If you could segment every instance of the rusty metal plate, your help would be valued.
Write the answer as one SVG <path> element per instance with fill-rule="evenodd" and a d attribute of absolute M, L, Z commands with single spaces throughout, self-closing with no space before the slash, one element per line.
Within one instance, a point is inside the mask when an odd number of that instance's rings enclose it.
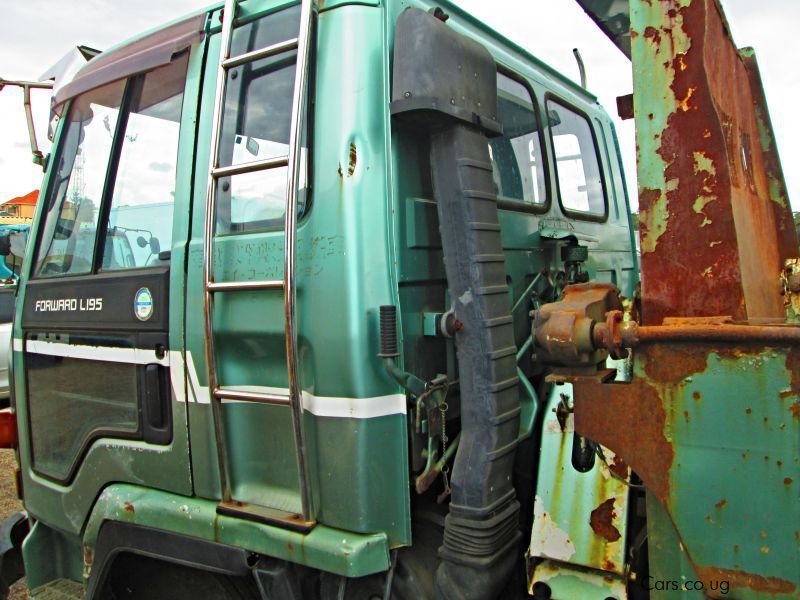
<path fill-rule="evenodd" d="M 715 0 L 630 1 L 638 155 L 642 264 L 643 317 L 645 324 L 659 325 L 666 316 L 731 315 L 734 319 L 783 317 L 783 310 L 776 284 L 785 259 L 797 255 L 797 241 L 770 122 L 752 50 L 740 51 L 735 47 L 721 9 Z"/>

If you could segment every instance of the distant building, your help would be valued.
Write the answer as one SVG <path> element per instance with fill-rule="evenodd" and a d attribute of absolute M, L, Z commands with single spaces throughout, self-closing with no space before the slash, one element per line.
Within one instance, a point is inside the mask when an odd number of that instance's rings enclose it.
<path fill-rule="evenodd" d="M 39 190 L 34 190 L 27 194 L 14 198 L 0 205 L 0 216 L 21 218 L 26 219 L 30 219 L 33 217 L 37 200 L 39 194 Z"/>

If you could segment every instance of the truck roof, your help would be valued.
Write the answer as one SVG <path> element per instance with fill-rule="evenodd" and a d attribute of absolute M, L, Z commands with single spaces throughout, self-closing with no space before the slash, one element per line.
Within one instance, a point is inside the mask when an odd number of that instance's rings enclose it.
<path fill-rule="evenodd" d="M 223 2 L 217 2 L 127 39 L 102 52 L 74 74 L 71 80 L 63 82 L 56 94 L 54 106 L 57 113 L 67 100 L 83 92 L 143 70 L 147 70 L 166 63 L 182 43 L 186 47 L 202 36 L 206 14 L 222 7 Z M 439 0 L 436 4 L 457 17 L 462 22 L 491 38 L 545 74 L 590 102 L 597 102 L 596 96 L 569 78 L 539 59 L 528 50 L 505 36 L 449 0 Z M 341 4 L 326 9 L 330 10 Z"/>

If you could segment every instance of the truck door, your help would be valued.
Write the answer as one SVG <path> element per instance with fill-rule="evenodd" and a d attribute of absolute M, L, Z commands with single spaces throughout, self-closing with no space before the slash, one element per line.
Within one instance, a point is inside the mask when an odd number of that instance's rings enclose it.
<path fill-rule="evenodd" d="M 17 396 L 20 430 L 27 426 L 30 436 L 22 441 L 26 502 L 31 513 L 69 531 L 80 525 L 103 485 L 116 480 L 185 493 L 191 492 L 181 353 L 183 332 L 183 253 L 188 225 L 188 185 L 180 175 L 179 146 L 187 148 L 189 163 L 194 134 L 191 90 L 185 91 L 190 52 L 185 50 L 160 67 L 85 91 L 70 101 L 66 107 L 39 212 L 34 253 L 24 287 L 21 326 L 15 334 L 14 348 L 22 357 Z"/>
<path fill-rule="evenodd" d="M 298 50 L 293 42 L 298 36 L 301 12 L 299 3 L 288 6 L 267 0 L 240 6 L 232 36 L 230 56 L 236 57 L 267 49 L 266 57 L 228 69 L 218 160 L 221 167 L 236 167 L 250 162 L 275 160 L 277 167 L 217 179 L 214 247 L 211 270 L 217 282 L 254 282 L 284 279 L 284 228 L 288 167 L 277 164 L 288 154 Z M 227 495 L 220 487 L 218 451 L 227 454 L 227 478 L 233 499 L 243 506 L 261 507 L 272 516 L 302 512 L 290 407 L 255 402 L 224 400 L 220 427 L 215 429 L 212 414 L 204 331 L 203 252 L 205 214 L 194 210 L 187 285 L 187 366 L 190 385 L 189 411 L 195 490 L 198 495 L 214 498 Z M 283 290 L 258 290 L 217 293 L 213 305 L 213 344 L 219 385 L 248 394 L 288 394 Z M 205 205 L 211 131 L 220 51 L 219 14 L 213 16 L 200 116 L 195 188 L 195 206 Z M 301 183 L 298 220 L 302 220 L 305 206 Z"/>

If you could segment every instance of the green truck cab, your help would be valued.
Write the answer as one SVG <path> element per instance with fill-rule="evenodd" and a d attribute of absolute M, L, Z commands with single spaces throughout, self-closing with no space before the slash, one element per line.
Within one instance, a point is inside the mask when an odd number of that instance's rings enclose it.
<path fill-rule="evenodd" d="M 538 348 L 530 325 L 571 286 L 598 284 L 621 297 L 632 315 L 639 276 L 627 192 L 613 124 L 594 96 L 449 2 L 382 0 L 308 2 L 252 0 L 211 7 L 102 53 L 57 90 L 53 104 L 60 118 L 22 271 L 13 337 L 13 403 L 18 429 L 19 484 L 28 518 L 14 522 L 7 557 L 19 551 L 32 597 L 141 598 L 509 598 L 638 598 L 648 594 L 631 573 L 647 578 L 641 484 L 613 453 L 574 433 L 571 384 L 551 378 L 554 350 Z M 630 367 L 618 355 L 618 379 L 630 378 Z M 611 351 L 582 353 L 603 366 Z"/>

